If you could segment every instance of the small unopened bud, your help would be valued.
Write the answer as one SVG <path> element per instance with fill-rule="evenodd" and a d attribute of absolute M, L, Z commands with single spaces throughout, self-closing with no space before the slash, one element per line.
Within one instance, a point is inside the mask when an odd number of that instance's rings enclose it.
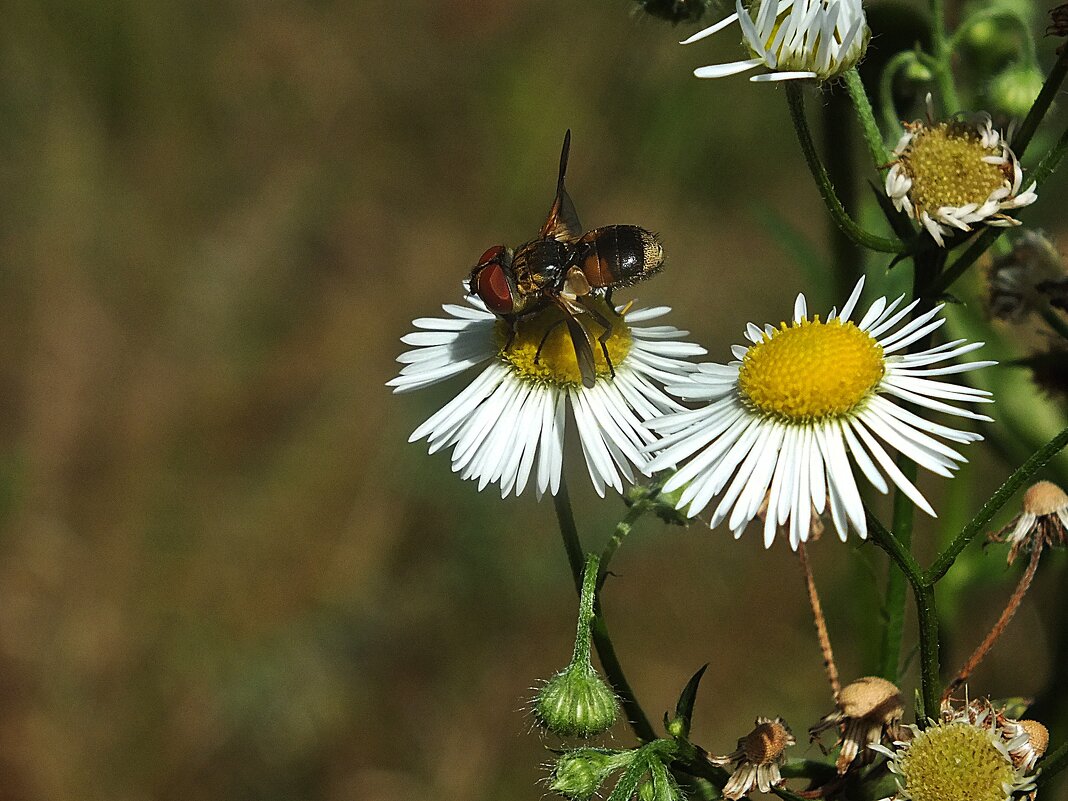
<path fill-rule="evenodd" d="M 615 723 L 618 712 L 618 703 L 612 690 L 601 678 L 588 661 L 586 665 L 574 663 L 548 680 L 536 697 L 535 714 L 539 724 L 560 737 L 577 737 L 586 739 L 606 731 Z"/>
<path fill-rule="evenodd" d="M 590 627 L 593 620 L 599 560 L 595 555 L 587 557 L 580 599 L 580 606 L 574 651 L 570 664 L 547 681 L 534 699 L 534 714 L 539 725 L 562 737 L 577 737 L 585 739 L 606 731 L 615 723 L 618 713 L 618 702 L 612 690 L 592 666 L 590 655 Z"/>
<path fill-rule="evenodd" d="M 934 79 L 934 75 L 930 68 L 918 60 L 913 59 L 909 62 L 904 72 L 905 77 L 908 81 L 916 83 L 928 83 Z"/>
<path fill-rule="evenodd" d="M 583 748 L 566 752 L 558 760 L 553 770 L 550 780 L 550 790 L 574 801 L 585 801 L 595 795 L 611 774 L 626 767 L 633 759 L 636 752 L 632 751 L 619 752 L 602 749 Z"/>
<path fill-rule="evenodd" d="M 1003 71 L 992 80 L 989 87 L 989 97 L 994 110 L 1001 112 L 1009 117 L 1020 118 L 1024 117 L 1030 109 L 1042 88 L 1044 81 L 1044 75 L 1032 65 L 1013 65 Z"/>
<path fill-rule="evenodd" d="M 1013 27 L 1005 25 L 1003 20 L 995 16 L 986 16 L 974 22 L 965 22 L 966 27 L 963 33 L 962 46 L 970 60 L 982 71 L 989 75 L 1012 61 L 1018 54 L 1019 44 L 1018 35 Z"/>

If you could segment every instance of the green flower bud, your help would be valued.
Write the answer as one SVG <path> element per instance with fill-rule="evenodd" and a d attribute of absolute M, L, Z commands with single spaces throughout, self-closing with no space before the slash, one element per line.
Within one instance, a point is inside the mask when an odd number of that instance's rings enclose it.
<path fill-rule="evenodd" d="M 590 628 L 593 617 L 599 561 L 595 555 L 587 558 L 580 600 L 580 607 L 574 651 L 570 664 L 547 681 L 534 700 L 534 713 L 538 724 L 561 737 L 577 737 L 585 739 L 606 731 L 616 722 L 619 707 L 618 702 L 612 690 L 593 668 L 590 657 Z"/>
<path fill-rule="evenodd" d="M 962 43 L 963 48 L 970 59 L 985 73 L 989 74 L 1003 67 L 1017 57 L 1020 49 L 1020 40 L 1017 28 L 1012 25 L 1006 25 L 1004 19 L 994 16 L 988 16 L 971 23 L 966 22 Z"/>
<path fill-rule="evenodd" d="M 636 752 L 632 751 L 619 752 L 602 749 L 582 748 L 564 753 L 557 761 L 550 780 L 550 790 L 574 801 L 585 801 L 595 795 L 611 774 L 626 767 L 633 759 Z"/>
<path fill-rule="evenodd" d="M 914 83 L 926 83 L 931 81 L 935 78 L 932 72 L 924 63 L 914 59 L 907 64 L 904 74 L 907 80 Z"/>
<path fill-rule="evenodd" d="M 989 97 L 993 108 L 1011 117 L 1022 118 L 1027 114 L 1042 88 L 1044 80 L 1043 74 L 1032 65 L 1014 65 L 1003 71 L 994 78 L 989 87 Z"/>
<path fill-rule="evenodd" d="M 618 703 L 612 690 L 601 678 L 588 661 L 585 665 L 574 663 L 548 680 L 535 699 L 535 713 L 538 723 L 553 733 L 563 737 L 577 737 L 586 739 L 606 731 L 617 721 Z"/>

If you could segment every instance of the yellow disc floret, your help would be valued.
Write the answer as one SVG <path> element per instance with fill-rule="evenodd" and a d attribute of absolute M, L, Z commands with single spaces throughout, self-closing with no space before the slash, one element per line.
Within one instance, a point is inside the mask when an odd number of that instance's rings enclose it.
<path fill-rule="evenodd" d="M 872 337 L 852 323 L 835 319 L 825 323 L 817 317 L 811 321 L 807 319 L 788 327 L 786 323 L 747 351 L 739 371 L 739 387 L 743 395 L 758 411 L 792 422 L 808 422 L 847 414 L 868 398 L 883 376 L 885 370 L 882 347 Z"/>
<path fill-rule="evenodd" d="M 509 363 L 523 377 L 536 382 L 543 382 L 561 386 L 581 386 L 582 380 L 576 355 L 576 348 L 565 320 L 565 311 L 551 304 L 535 313 L 523 317 L 518 321 L 515 335 L 510 343 L 511 329 L 506 321 L 498 320 L 495 332 L 501 358 Z M 631 346 L 630 331 L 623 318 L 601 298 L 586 297 L 585 302 L 611 323 L 611 332 L 605 344 L 613 367 L 617 369 L 624 362 Z M 577 313 L 574 318 L 587 333 L 594 359 L 597 378 L 607 378 L 611 373 L 599 340 L 606 330 L 590 313 Z"/>
<path fill-rule="evenodd" d="M 1008 178 L 1006 171 L 1012 169 L 1003 164 L 992 164 L 982 160 L 986 157 L 1000 157 L 1002 153 L 1000 146 L 990 147 L 985 146 L 978 131 L 962 122 L 940 122 L 932 127 L 923 126 L 918 129 L 900 159 L 913 184 L 908 195 L 916 206 L 933 212 L 942 207 L 962 207 L 970 204 L 983 205 L 995 191 L 1003 186 Z"/>
<path fill-rule="evenodd" d="M 1005 785 L 1012 785 L 1015 775 L 1011 758 L 996 747 L 988 730 L 965 722 L 933 725 L 922 732 L 909 745 L 906 753 L 899 758 L 898 765 L 908 796 L 914 801 L 1006 801 Z"/>

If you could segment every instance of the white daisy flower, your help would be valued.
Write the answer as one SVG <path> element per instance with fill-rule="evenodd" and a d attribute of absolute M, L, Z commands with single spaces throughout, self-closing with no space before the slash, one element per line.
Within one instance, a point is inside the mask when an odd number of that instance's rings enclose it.
<path fill-rule="evenodd" d="M 680 43 L 686 45 L 703 39 L 739 21 L 750 57 L 744 60 L 698 68 L 693 74 L 700 78 L 718 78 L 764 66 L 772 71 L 751 77 L 751 81 L 774 81 L 809 78 L 824 80 L 836 78 L 853 67 L 864 54 L 870 35 L 861 0 L 760 0 L 747 9 L 741 0 L 736 0 L 736 12 L 712 26 L 697 33 Z"/>
<path fill-rule="evenodd" d="M 871 743 L 870 748 L 887 756 L 889 769 L 897 776 L 898 792 L 887 801 L 1009 801 L 1016 795 L 1035 790 L 1033 767 L 1013 758 L 1013 753 L 1021 753 L 1030 740 L 1027 730 L 997 712 L 988 701 L 973 701 L 961 708 L 945 707 L 937 721 L 932 721 L 922 730 L 913 725 L 905 727 L 907 738 L 894 743 L 893 749 Z"/>
<path fill-rule="evenodd" d="M 764 520 L 764 543 L 770 547 L 778 525 L 787 529 L 792 548 L 809 537 L 811 515 L 828 509 L 835 528 L 844 541 L 850 523 L 863 539 L 868 531 L 851 461 L 880 492 L 888 492 L 886 476 L 923 510 L 934 516 L 934 509 L 895 464 L 882 442 L 935 473 L 949 477 L 964 457 L 939 439 L 965 444 L 982 439 L 981 435 L 935 423 L 903 407 L 902 402 L 974 420 L 991 420 L 955 404 L 991 402 L 988 392 L 942 381 L 935 377 L 977 369 L 995 362 L 952 363 L 983 344 L 957 340 L 909 354 L 904 349 L 942 326 L 941 305 L 903 324 L 918 302 L 898 308 L 904 298 L 876 300 L 856 323 L 850 320 L 865 282 L 861 279 L 840 313 L 832 310 L 826 321 L 809 318 L 804 294 L 797 297 L 792 325 L 748 325 L 746 335 L 752 345 L 732 348 L 736 360 L 726 364 L 702 364 L 685 381 L 667 384 L 666 390 L 686 400 L 708 402 L 699 409 L 664 416 L 648 424 L 665 437 L 650 447 L 659 452 L 646 470 L 657 471 L 690 458 L 665 484 L 664 492 L 683 489 L 677 506 L 692 517 L 703 511 L 720 491 L 724 494 L 711 519 L 712 528 L 726 520 L 736 538 L 756 515 L 768 493 L 768 510 Z"/>
<path fill-rule="evenodd" d="M 590 299 L 615 325 L 606 346 L 612 362 L 609 367 L 600 348 L 594 346 L 597 378 L 592 388 L 583 387 L 574 348 L 558 307 L 552 306 L 519 320 L 516 335 L 475 296 L 467 296 L 467 305 L 443 305 L 447 317 L 415 319 L 416 331 L 401 339 L 413 348 L 397 357 L 406 366 L 387 384 L 399 393 L 424 388 L 459 374 L 476 365 L 485 364 L 483 371 L 461 392 L 414 431 L 408 441 L 428 439 L 430 453 L 452 446 L 452 469 L 466 479 L 478 480 L 480 490 L 492 483 L 500 483 L 502 497 L 523 492 L 533 474 L 538 498 L 547 491 L 555 495 L 560 485 L 565 431 L 565 406 L 570 405 L 593 486 L 602 497 L 608 485 L 622 493 L 624 480 L 634 482 L 634 468 L 642 469 L 649 459 L 643 448 L 655 439 L 642 422 L 684 408 L 659 388 L 666 382 L 679 381 L 696 367 L 686 359 L 707 352 L 698 345 L 679 340 L 688 333 L 667 325 L 634 326 L 667 315 L 668 307 L 612 311 L 602 299 Z M 580 315 L 583 326 L 591 326 L 589 315 Z"/>
<path fill-rule="evenodd" d="M 1037 200 L 1035 181 L 1023 190 L 1023 172 L 1018 160 L 1002 135 L 993 128 L 989 115 L 977 114 L 970 117 L 936 123 L 916 121 L 908 124 L 894 151 L 896 158 L 886 176 L 885 191 L 897 209 L 911 215 L 921 224 L 939 246 L 945 246 L 945 237 L 954 229 L 970 233 L 975 223 L 997 226 L 1015 226 L 1021 224 L 1004 212 L 1027 206 Z"/>

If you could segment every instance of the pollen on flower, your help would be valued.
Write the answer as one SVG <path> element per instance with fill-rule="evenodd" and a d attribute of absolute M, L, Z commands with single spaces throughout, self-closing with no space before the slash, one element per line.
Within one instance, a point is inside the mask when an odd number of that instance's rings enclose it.
<path fill-rule="evenodd" d="M 899 758 L 898 765 L 908 794 L 912 801 L 1004 801 L 1006 794 L 1004 787 L 1013 783 L 1015 772 L 1011 759 L 994 745 L 988 732 L 983 728 L 965 722 L 932 725 L 911 742 L 906 753 Z"/>
<path fill-rule="evenodd" d="M 1003 163 L 990 163 L 983 160 L 988 157 L 1000 159 L 1002 151 L 999 146 L 990 147 L 985 144 L 976 128 L 961 121 L 950 121 L 917 130 L 905 152 L 899 157 L 912 181 L 910 195 L 915 206 L 933 211 L 943 207 L 982 206 L 998 188 L 1002 188 L 1012 168 Z"/>
<path fill-rule="evenodd" d="M 847 414 L 867 398 L 883 377 L 885 369 L 882 347 L 872 337 L 852 323 L 836 319 L 825 323 L 817 316 L 813 321 L 804 320 L 791 326 L 785 324 L 747 351 L 739 371 L 739 390 L 759 411 L 795 422 L 806 422 Z"/>
<path fill-rule="evenodd" d="M 512 365 L 521 376 L 536 382 L 543 382 L 561 386 L 581 386 L 582 380 L 573 343 L 565 319 L 565 313 L 555 305 L 547 305 L 544 309 L 519 319 L 516 334 L 509 345 L 510 325 L 502 319 L 497 321 L 495 331 L 500 357 Z M 587 298 L 586 302 L 612 322 L 612 330 L 606 345 L 612 364 L 618 368 L 625 360 L 630 350 L 632 341 L 629 329 L 622 317 L 601 298 Z M 577 314 L 575 319 L 589 335 L 598 379 L 609 377 L 611 372 L 598 339 L 605 331 L 591 314 Z"/>

